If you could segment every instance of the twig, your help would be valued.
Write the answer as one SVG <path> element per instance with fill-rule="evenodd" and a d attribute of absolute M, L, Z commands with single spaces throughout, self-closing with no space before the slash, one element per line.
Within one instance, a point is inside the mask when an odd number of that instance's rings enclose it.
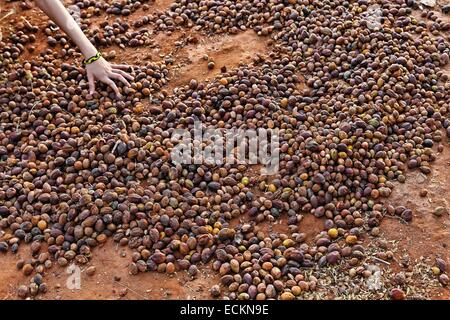
<path fill-rule="evenodd" d="M 139 296 L 145 300 L 148 300 L 148 298 L 138 292 L 123 284 L 115 280 L 114 279 L 114 283 L 118 284 L 122 286 Z"/>
<path fill-rule="evenodd" d="M 31 114 L 33 111 L 36 105 L 42 101 L 39 100 L 35 102 L 29 112 Z"/>
<path fill-rule="evenodd" d="M 390 266 L 390 263 L 382 259 L 372 256 L 372 260 L 373 259 L 377 261 L 385 264 Z"/>
<path fill-rule="evenodd" d="M 8 17 L 9 16 L 15 13 L 15 10 L 13 9 L 11 9 L 6 15 L 1 18 L 0 17 L 0 21 L 2 21 Z"/>
<path fill-rule="evenodd" d="M 115 146 L 114 144 L 112 151 L 111 152 L 113 155 L 118 145 L 121 140 L 120 139 L 116 141 Z"/>
<path fill-rule="evenodd" d="M 191 291 L 195 291 L 192 287 L 185 283 L 185 284 L 182 285 L 186 287 Z"/>
<path fill-rule="evenodd" d="M 23 16 L 20 18 L 27 24 L 28 28 L 32 29 L 33 25 L 32 27 L 32 24 Z"/>
<path fill-rule="evenodd" d="M 384 217 L 392 219 L 396 219 L 401 221 L 402 222 L 406 224 L 408 224 L 408 222 L 402 218 L 398 216 L 384 215 Z"/>

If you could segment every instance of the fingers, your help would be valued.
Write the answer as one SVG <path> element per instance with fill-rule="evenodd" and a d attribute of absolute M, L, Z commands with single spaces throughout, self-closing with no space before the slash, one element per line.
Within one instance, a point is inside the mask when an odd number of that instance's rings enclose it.
<path fill-rule="evenodd" d="M 110 86 L 113 90 L 118 98 L 122 98 L 122 97 L 117 86 L 116 85 L 110 78 L 103 78 L 101 81 Z"/>
<path fill-rule="evenodd" d="M 119 64 L 111 64 L 111 66 L 113 69 L 117 69 L 126 70 L 130 68 L 130 66 L 129 65 Z"/>
<path fill-rule="evenodd" d="M 130 83 L 126 80 L 124 76 L 118 73 L 111 73 L 109 77 L 120 81 L 126 86 L 130 86 Z"/>
<path fill-rule="evenodd" d="M 117 73 L 121 75 L 125 78 L 131 81 L 134 80 L 134 77 L 126 72 L 123 71 L 119 69 L 113 69 L 112 71 L 113 73 Z"/>
<path fill-rule="evenodd" d="M 120 99 L 123 97 L 120 93 L 119 89 L 116 84 L 113 80 L 117 80 L 123 83 L 124 86 L 131 86 L 129 81 L 134 80 L 134 77 L 129 74 L 121 69 L 126 69 L 131 68 L 127 65 L 118 65 L 114 64 L 100 65 L 96 65 L 92 64 L 87 67 L 87 74 L 90 94 L 95 94 L 95 80 L 99 80 L 112 88 L 118 98 Z"/>
<path fill-rule="evenodd" d="M 88 77 L 89 91 L 92 96 L 95 92 L 95 83 L 94 76 L 92 74 L 88 73 Z"/>

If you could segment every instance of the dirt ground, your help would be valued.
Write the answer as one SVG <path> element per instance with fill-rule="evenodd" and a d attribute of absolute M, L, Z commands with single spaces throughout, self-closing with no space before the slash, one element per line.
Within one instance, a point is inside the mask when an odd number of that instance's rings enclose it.
<path fill-rule="evenodd" d="M 92 258 L 88 265 L 82 267 L 81 290 L 71 290 L 66 287 L 68 275 L 64 268 L 54 267 L 46 273 L 45 281 L 48 285 L 49 292 L 43 295 L 39 295 L 37 299 L 210 299 L 208 289 L 218 281 L 218 276 L 209 265 L 202 266 L 196 279 L 192 279 L 183 271 L 170 276 L 153 272 L 149 272 L 135 276 L 129 275 L 127 266 L 131 261 L 131 251 L 110 241 L 104 245 L 93 250 Z M 433 173 L 427 177 L 417 171 L 408 171 L 406 183 L 402 184 L 398 183 L 391 197 L 385 201 L 386 204 L 403 205 L 413 210 L 414 218 L 412 222 L 407 224 L 395 218 L 389 217 L 385 218 L 381 226 L 382 236 L 393 243 L 397 249 L 394 260 L 388 267 L 395 272 L 402 269 L 401 264 L 408 260 L 412 262 L 422 259 L 429 259 L 431 266 L 434 258 L 439 257 L 450 263 L 450 212 L 440 217 L 434 216 L 432 212 L 439 205 L 450 209 L 450 142 L 446 139 L 442 143 L 445 147 L 433 166 Z M 170 80 L 163 90 L 171 91 L 193 79 L 205 81 L 220 74 L 222 67 L 231 68 L 242 63 L 251 63 L 260 56 L 268 55 L 272 44 L 269 38 L 259 37 L 251 29 L 235 35 L 217 36 L 208 39 L 197 31 L 164 33 L 155 34 L 153 46 L 127 49 L 111 47 L 107 52 L 115 51 L 117 57 L 111 61 L 135 65 L 147 60 L 160 61 L 170 55 L 174 60 Z M 10 253 L 0 255 L 0 299 L 17 299 L 16 291 L 18 286 L 30 280 L 14 267 L 19 259 L 29 257 L 29 248 L 21 246 L 18 254 L 14 255 Z M 34 8 L 23 13 L 19 8 L 19 2 L 7 3 L 1 0 L 0 13 L 0 26 L 3 37 L 7 36 L 11 27 L 16 23 L 23 21 L 22 16 L 33 25 L 44 26 L 46 19 L 38 10 Z M 323 228 L 323 221 L 309 215 L 304 217 L 299 226 L 301 231 L 306 233 L 308 242 Z M 264 225 L 260 226 L 264 231 L 287 232 L 282 219 L 274 225 Z M 36 53 L 22 55 L 23 60 L 31 59 L 46 48 L 46 41 L 37 40 Z M 170 6 L 171 0 L 156 0 L 151 5 L 150 10 L 162 10 Z M 450 299 L 450 292 L 446 289 L 437 287 L 431 298 L 442 299 Z M 132 21 L 144 13 L 141 8 L 129 16 L 120 18 Z M 84 270 L 91 265 L 96 266 L 96 273 L 91 277 L 85 274 Z M 206 55 L 217 63 L 213 70 L 207 69 Z M 91 22 L 93 26 L 99 24 L 105 17 L 94 17 Z M 419 192 L 425 188 L 428 192 L 426 197 L 420 197 Z M 114 17 L 105 18 L 111 21 Z"/>
<path fill-rule="evenodd" d="M 386 239 L 396 241 L 397 249 L 395 263 L 390 266 L 394 270 L 400 270 L 399 262 L 407 260 L 411 262 L 426 258 L 432 263 L 436 257 L 450 262 L 450 210 L 450 180 L 447 176 L 450 172 L 450 143 L 447 138 L 443 143 L 446 147 L 442 153 L 438 155 L 437 161 L 433 164 L 433 171 L 428 177 L 417 171 L 411 171 L 406 174 L 407 179 L 405 184 L 397 183 L 391 196 L 385 203 L 397 206 L 405 206 L 413 211 L 413 219 L 411 223 L 404 223 L 395 218 L 386 216 L 382 223 L 381 228 Z M 435 298 L 450 299 L 450 291 L 443 288 L 436 292 Z M 447 214 L 437 218 L 433 213 L 434 209 L 439 206 L 447 208 Z M 423 190 L 427 190 L 427 194 L 424 198 L 418 194 Z"/>

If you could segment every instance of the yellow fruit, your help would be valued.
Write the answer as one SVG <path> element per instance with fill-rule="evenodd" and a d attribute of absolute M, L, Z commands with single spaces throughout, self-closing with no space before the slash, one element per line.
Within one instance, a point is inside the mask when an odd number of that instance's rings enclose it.
<path fill-rule="evenodd" d="M 80 131 L 81 130 L 77 127 L 72 127 L 70 130 L 72 134 L 78 134 Z"/>
<path fill-rule="evenodd" d="M 138 103 L 134 108 L 134 110 L 133 108 L 134 113 L 138 113 L 139 114 L 143 112 L 143 105 L 140 103 Z"/>
<path fill-rule="evenodd" d="M 40 220 L 40 216 L 32 216 L 31 219 L 31 221 L 33 225 L 37 225 Z"/>
<path fill-rule="evenodd" d="M 301 294 L 302 290 L 300 286 L 293 286 L 291 289 L 291 290 L 294 295 L 295 296 L 299 296 Z"/>
<path fill-rule="evenodd" d="M 283 241 L 283 246 L 285 246 L 287 248 L 291 247 L 296 243 L 291 239 L 287 239 Z"/>
<path fill-rule="evenodd" d="M 282 301 L 283 300 L 292 300 L 296 297 L 290 292 L 286 292 L 282 293 L 280 297 Z"/>
<path fill-rule="evenodd" d="M 40 220 L 37 225 L 40 230 L 42 231 L 46 229 L 47 225 L 46 221 L 42 220 Z"/>
<path fill-rule="evenodd" d="M 441 272 L 439 268 L 437 267 L 433 267 L 431 268 L 434 275 L 440 275 Z"/>
<path fill-rule="evenodd" d="M 328 230 L 328 235 L 331 237 L 329 238 L 336 239 L 338 236 L 338 230 L 336 228 L 332 228 Z"/>
<path fill-rule="evenodd" d="M 268 187 L 268 191 L 273 193 L 276 192 L 276 188 L 277 189 L 275 185 L 274 184 L 270 184 Z"/>
<path fill-rule="evenodd" d="M 353 235 L 348 235 L 345 240 L 347 244 L 352 245 L 356 244 L 357 240 L 357 237 Z"/>
<path fill-rule="evenodd" d="M 347 158 L 347 154 L 344 152 L 339 152 L 338 154 L 339 158 Z"/>

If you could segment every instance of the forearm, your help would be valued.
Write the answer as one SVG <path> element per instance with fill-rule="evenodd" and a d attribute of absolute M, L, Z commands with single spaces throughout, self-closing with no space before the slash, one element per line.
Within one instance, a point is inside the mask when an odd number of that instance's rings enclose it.
<path fill-rule="evenodd" d="M 97 51 L 96 49 L 89 40 L 69 13 L 60 0 L 35 0 L 37 5 L 44 13 L 48 15 L 50 19 L 54 22 L 67 34 L 78 47 L 84 56 L 87 58 L 95 55 Z"/>

